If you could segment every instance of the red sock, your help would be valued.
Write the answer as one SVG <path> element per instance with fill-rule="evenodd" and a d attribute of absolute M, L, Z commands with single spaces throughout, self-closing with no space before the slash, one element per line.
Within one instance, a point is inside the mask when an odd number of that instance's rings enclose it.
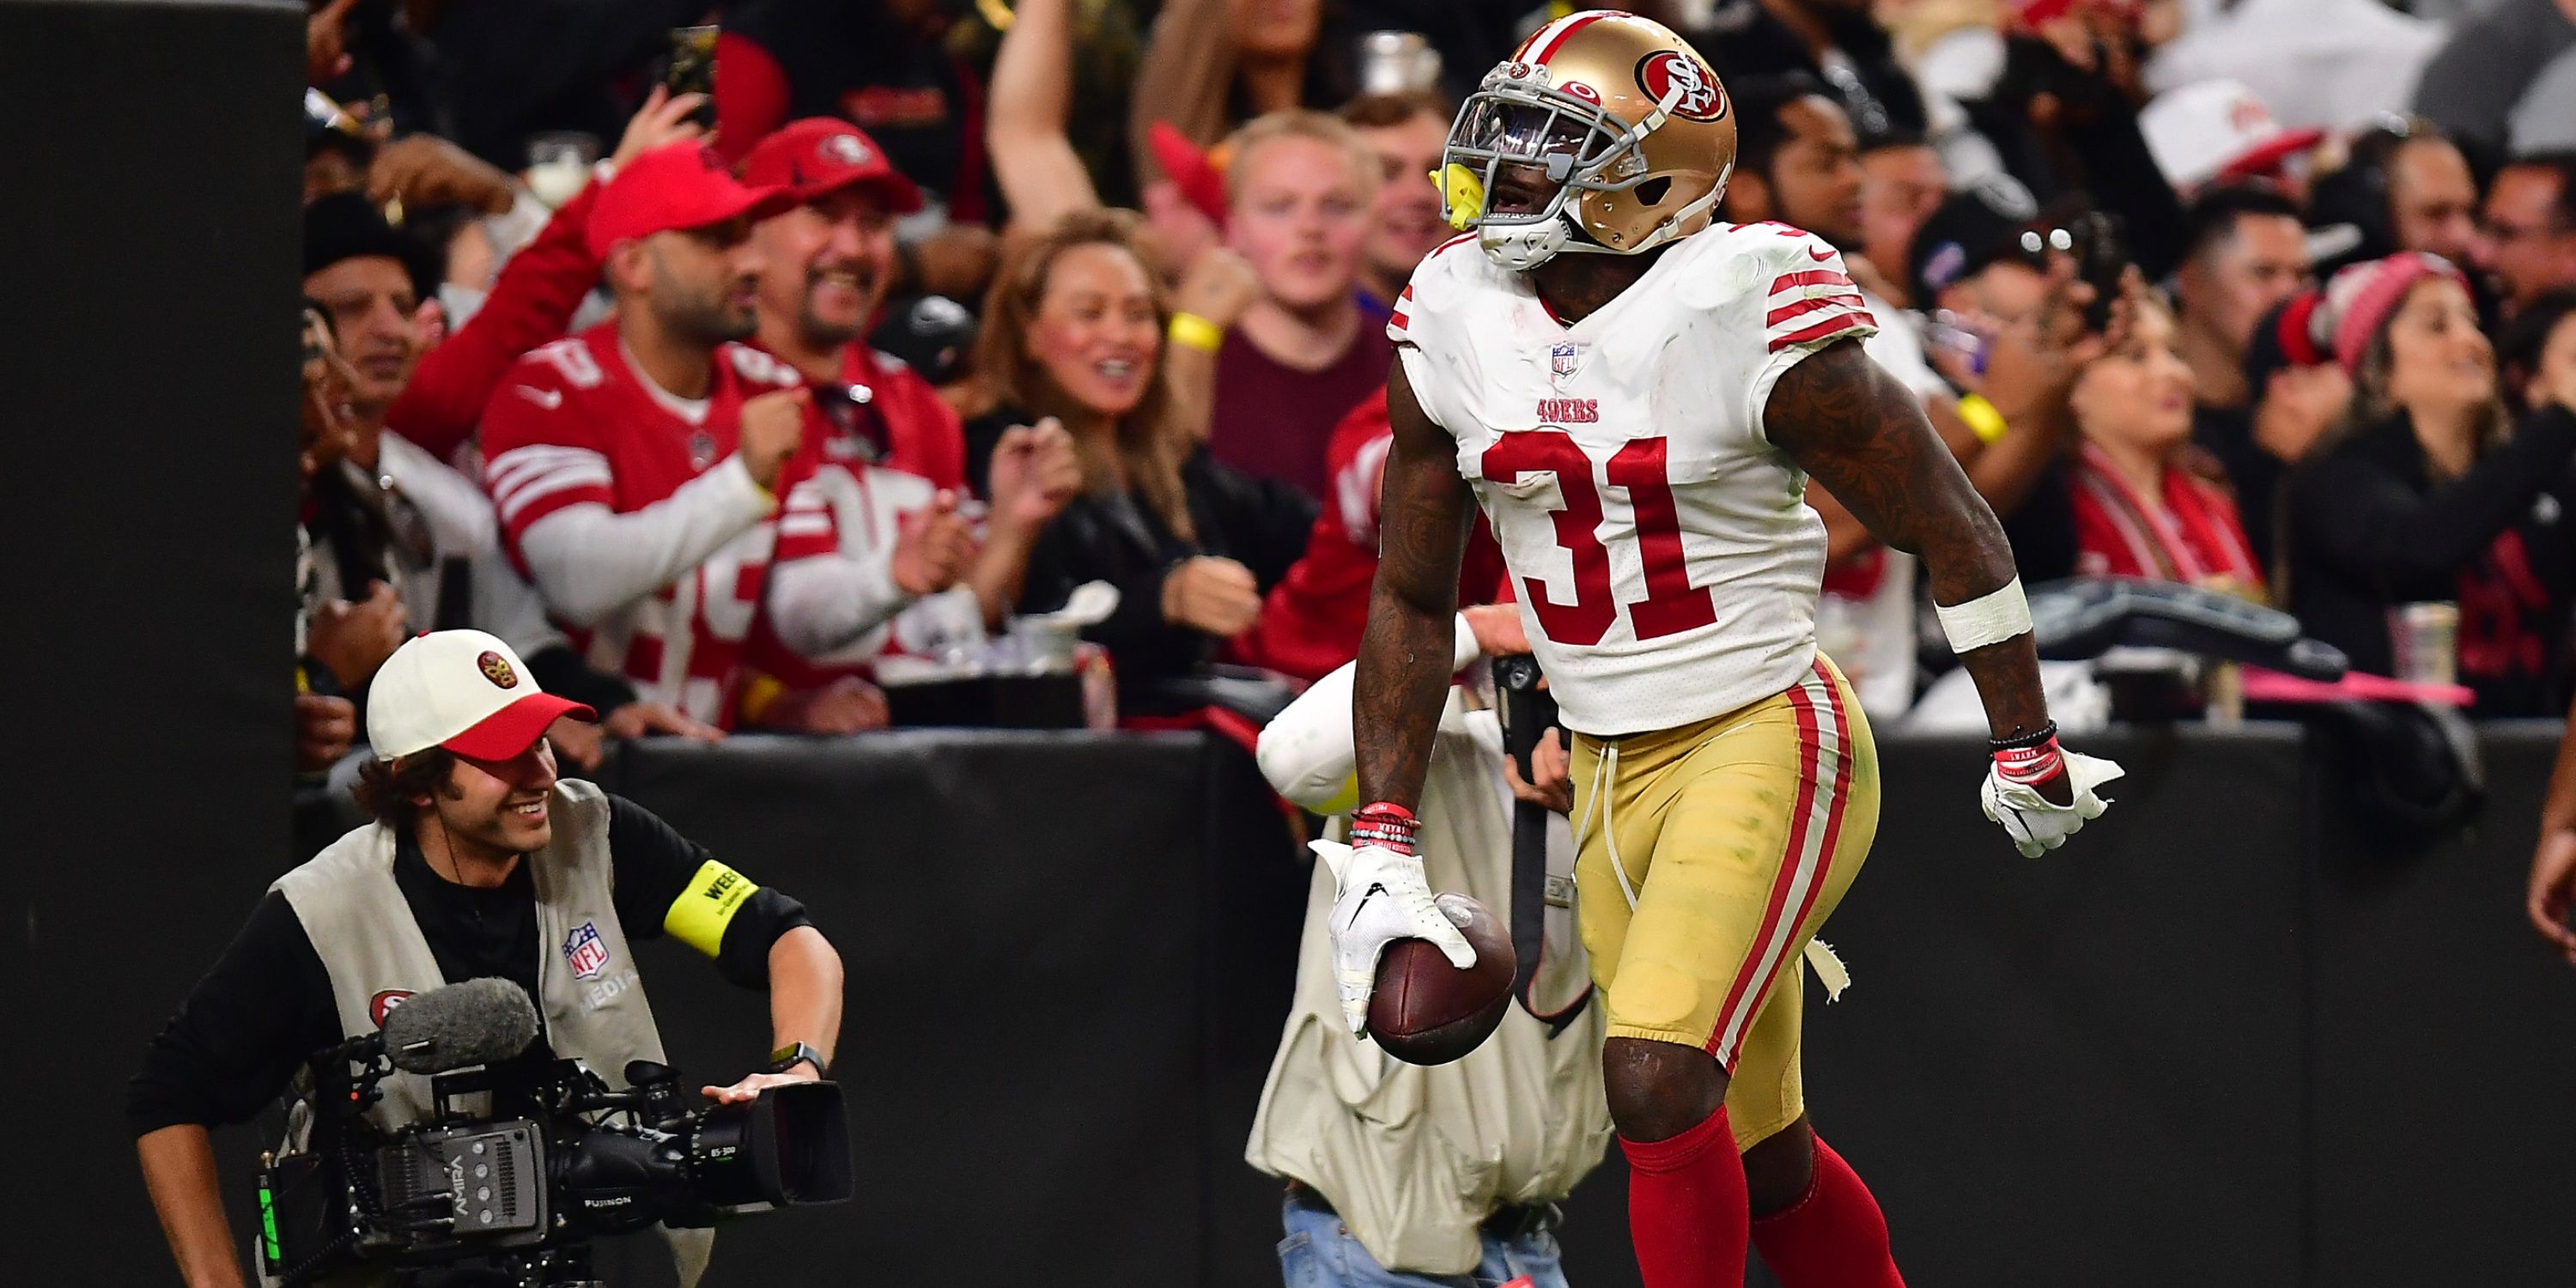
<path fill-rule="evenodd" d="M 1751 1221 L 1751 1236 L 1765 1263 L 1786 1288 L 1904 1288 L 1891 1255 L 1889 1235 L 1881 1209 L 1855 1171 L 1819 1137 L 1814 1139 L 1814 1172 L 1807 1194 L 1786 1210 Z"/>
<path fill-rule="evenodd" d="M 1630 1166 L 1629 1211 L 1633 1245 L 1645 1288 L 1742 1288 L 1748 1245 L 1748 1184 L 1724 1108 L 1680 1135 L 1656 1142 L 1619 1141 Z"/>

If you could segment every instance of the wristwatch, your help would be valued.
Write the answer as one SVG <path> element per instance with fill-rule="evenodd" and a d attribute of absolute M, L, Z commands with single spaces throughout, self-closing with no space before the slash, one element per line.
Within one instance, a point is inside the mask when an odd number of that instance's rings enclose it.
<path fill-rule="evenodd" d="M 784 1073 L 800 1062 L 811 1064 L 818 1079 L 829 1079 L 828 1065 L 822 1053 L 802 1042 L 795 1042 L 772 1051 L 768 1072 Z"/>

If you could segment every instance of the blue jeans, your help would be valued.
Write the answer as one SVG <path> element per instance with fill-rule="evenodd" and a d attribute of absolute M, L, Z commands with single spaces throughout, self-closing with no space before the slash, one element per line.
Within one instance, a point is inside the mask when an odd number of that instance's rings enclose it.
<path fill-rule="evenodd" d="M 1292 1190 L 1284 1204 L 1283 1221 L 1286 1236 L 1278 1246 L 1285 1288 L 1496 1288 L 1525 1275 L 1533 1288 L 1566 1288 L 1557 1242 L 1551 1230 L 1540 1229 L 1505 1241 L 1488 1232 L 1481 1234 L 1482 1260 L 1472 1272 L 1462 1275 L 1428 1275 L 1385 1270 L 1345 1227 L 1336 1213 L 1310 1190 Z"/>

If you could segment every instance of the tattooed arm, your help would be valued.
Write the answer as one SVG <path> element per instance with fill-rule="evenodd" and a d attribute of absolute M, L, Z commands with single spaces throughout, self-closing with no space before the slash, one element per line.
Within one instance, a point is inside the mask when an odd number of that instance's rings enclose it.
<path fill-rule="evenodd" d="M 1805 359 L 1780 376 L 1763 411 L 1766 434 L 1886 545 L 1919 556 L 1927 568 L 1934 601 L 1943 606 L 1959 605 L 2001 588 L 2017 574 L 2001 524 L 1929 424 L 1917 397 L 1865 356 L 1856 341 L 1844 340 Z M 1960 655 L 1985 705 L 1993 738 L 2004 739 L 2034 733 L 2048 722 L 2033 637 L 2025 634 Z"/>
<path fill-rule="evenodd" d="M 1474 508 L 1467 483 L 1458 475 L 1452 439 L 1420 408 L 1400 359 L 1390 371 L 1388 397 L 1393 436 L 1382 475 L 1381 553 L 1355 676 L 1354 713 L 1360 802 L 1387 801 L 1412 810 L 1421 789 L 1452 664 L 1459 565 Z"/>

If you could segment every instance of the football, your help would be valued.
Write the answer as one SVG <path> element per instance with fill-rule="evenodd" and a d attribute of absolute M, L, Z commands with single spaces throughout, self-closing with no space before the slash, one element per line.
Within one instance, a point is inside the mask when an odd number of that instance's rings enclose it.
<path fill-rule="evenodd" d="M 1483 903 L 1463 894 L 1441 893 L 1435 899 L 1478 955 L 1475 965 L 1465 970 L 1454 968 L 1438 948 L 1427 940 L 1407 939 L 1390 944 L 1380 958 L 1367 1021 L 1371 1037 L 1389 1055 L 1415 1065 L 1438 1065 L 1459 1059 L 1475 1049 L 1494 1031 L 1509 1003 L 1517 965 L 1508 927 Z"/>

